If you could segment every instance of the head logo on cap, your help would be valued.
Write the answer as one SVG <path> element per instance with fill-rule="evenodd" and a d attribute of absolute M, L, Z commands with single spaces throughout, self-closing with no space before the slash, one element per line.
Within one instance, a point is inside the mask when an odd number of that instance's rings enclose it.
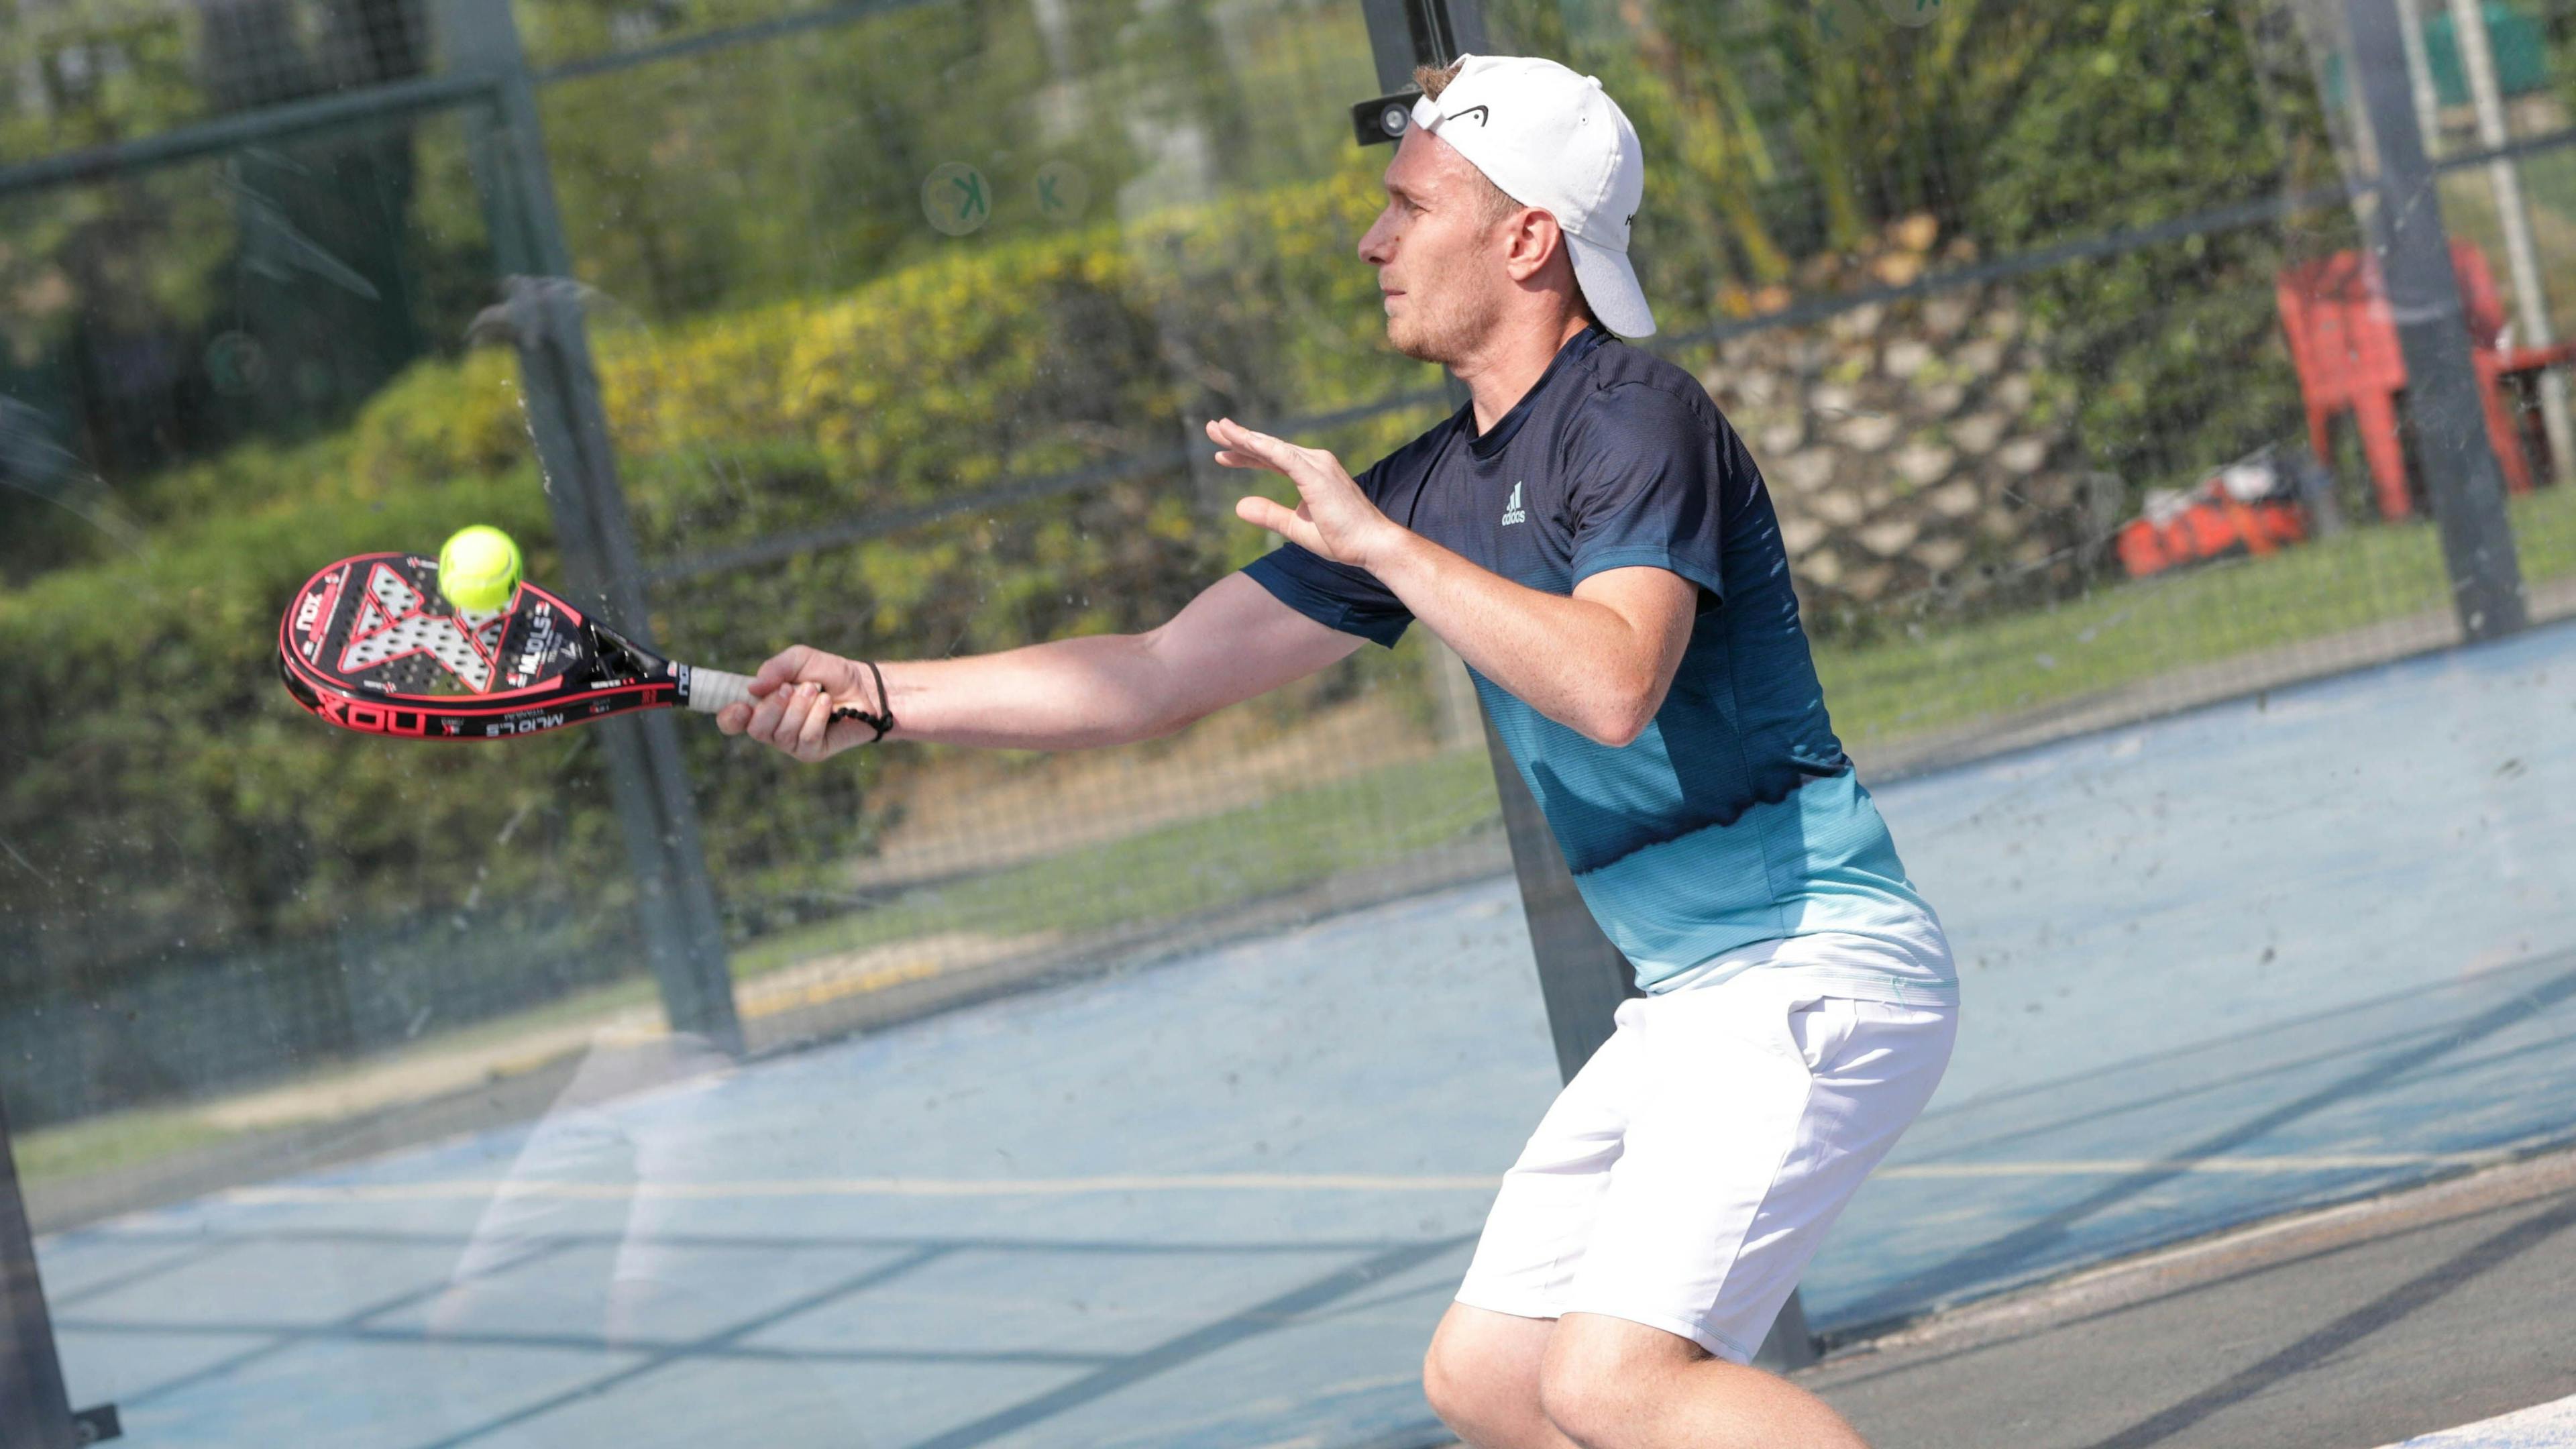
<path fill-rule="evenodd" d="M 1642 200 L 1644 170 L 1637 132 L 1596 78 L 1583 76 L 1554 61 L 1529 57 L 1466 56 L 1437 100 L 1425 96 L 1414 104 L 1412 124 L 1449 144 L 1514 200 L 1554 215 L 1566 240 L 1576 278 L 1595 317 L 1611 331 L 1630 338 L 1652 335 L 1656 325 L 1627 253 L 1629 231 Z M 1499 116 L 1492 107 L 1500 99 L 1510 103 Z"/>

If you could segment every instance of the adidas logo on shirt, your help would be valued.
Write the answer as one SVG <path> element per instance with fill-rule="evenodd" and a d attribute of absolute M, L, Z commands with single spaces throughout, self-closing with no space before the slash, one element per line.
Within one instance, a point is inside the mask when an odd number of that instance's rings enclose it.
<path fill-rule="evenodd" d="M 1500 521 L 1501 525 L 1506 526 L 1523 523 L 1526 519 L 1522 499 L 1522 483 L 1516 481 Z"/>

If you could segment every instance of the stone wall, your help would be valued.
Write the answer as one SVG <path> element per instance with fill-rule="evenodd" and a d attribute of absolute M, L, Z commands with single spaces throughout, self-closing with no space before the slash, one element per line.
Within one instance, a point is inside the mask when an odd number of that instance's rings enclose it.
<path fill-rule="evenodd" d="M 2127 502 L 2118 480 L 2086 469 L 2073 442 L 2062 387 L 2045 372 L 2046 330 L 2004 285 L 1989 284 L 1853 309 L 1814 326 L 1765 330 L 1725 340 L 1700 362 L 1700 378 L 1745 440 L 1768 482 L 1810 624 L 1828 631 L 1876 619 L 2068 593 L 2099 563 Z M 1928 218 L 1893 227 L 1886 252 L 1842 265 L 1857 276 L 1801 278 L 1807 284 L 1911 278 L 1927 265 L 1931 239 Z"/>

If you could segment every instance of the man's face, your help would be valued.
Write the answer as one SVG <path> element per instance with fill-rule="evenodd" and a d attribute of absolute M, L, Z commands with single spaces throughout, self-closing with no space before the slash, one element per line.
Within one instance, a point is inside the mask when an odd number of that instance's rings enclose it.
<path fill-rule="evenodd" d="M 1493 193 L 1481 173 L 1452 147 L 1425 131 L 1407 130 L 1383 178 L 1388 203 L 1358 245 L 1360 257 L 1378 269 L 1390 342 L 1401 352 L 1420 360 L 1451 364 L 1470 355 L 1492 327 L 1510 289 L 1504 223 L 1488 206 Z"/>

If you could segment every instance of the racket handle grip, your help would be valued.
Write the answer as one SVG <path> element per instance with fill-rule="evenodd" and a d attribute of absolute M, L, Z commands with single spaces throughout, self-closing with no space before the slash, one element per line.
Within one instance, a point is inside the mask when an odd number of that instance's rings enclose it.
<path fill-rule="evenodd" d="M 753 682 L 751 677 L 702 667 L 692 667 L 688 670 L 684 703 L 693 711 L 713 714 L 734 703 L 752 701 L 748 686 Z"/>

